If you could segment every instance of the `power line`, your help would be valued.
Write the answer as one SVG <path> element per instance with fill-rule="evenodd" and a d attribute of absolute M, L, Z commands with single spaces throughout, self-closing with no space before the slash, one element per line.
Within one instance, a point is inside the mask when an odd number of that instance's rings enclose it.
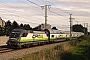
<path fill-rule="evenodd" d="M 41 6 L 29 0 L 26 1 L 28 1 L 40 7 L 41 7 Z M 49 11 L 56 14 L 61 16 L 63 16 L 55 12 L 51 11 Z"/>
<path fill-rule="evenodd" d="M 51 11 L 49 12 L 56 14 L 60 16 L 63 16 L 59 14 L 50 10 L 47 11 Z"/>
<path fill-rule="evenodd" d="M 17 20 L 21 22 L 28 23 L 30 23 L 25 21 L 24 21 Z M 30 22 L 31 24 L 36 24 L 38 23 L 34 23 Z M 20 17 L 20 16 L 12 14 L 13 15 L 19 17 Z M 10 12 L 10 14 L 11 14 L 11 13 Z M 10 20 L 11 20 L 11 19 L 10 18 Z M 12 20 L 13 20 L 13 19 L 12 18 Z"/>
<path fill-rule="evenodd" d="M 18 0 L 16 1 L 19 1 L 21 3 L 26 4 L 30 6 L 30 4 L 28 4 L 22 1 Z M 39 4 L 33 4 L 37 6 Z M 42 8 L 40 6 L 40 5 L 38 7 Z M 28 0 L 26 0 L 26 1 L 27 1 Z M 31 2 L 30 1 L 30 3 L 31 3 Z M 35 6 L 34 5 L 34 7 L 35 7 Z M 37 8 L 37 7 L 36 6 L 36 8 Z"/>
<path fill-rule="evenodd" d="M 64 17 L 64 16 L 56 12 L 49 10 L 48 11 L 50 12 L 60 16 Z M 50 3 L 54 5 L 54 4 L 48 1 Z M 44 0 L 41 1 L 46 2 Z M 58 8 L 54 7 L 57 9 L 60 9 Z M 65 18 L 66 18 L 66 17 L 65 16 Z"/>
<path fill-rule="evenodd" d="M 53 5 L 54 4 L 50 2 L 46 0 L 47 1 L 42 0 L 43 2 L 47 2 L 46 1 Z"/>
<path fill-rule="evenodd" d="M 26 1 L 30 2 L 35 5 L 39 7 L 41 7 L 41 6 L 29 0 Z"/>
<path fill-rule="evenodd" d="M 13 15 L 14 16 L 20 17 L 21 16 L 11 13 L 12 12 L 4 9 L 0 9 L 4 12 L 2 13 L 9 12 L 9 14 Z M 11 7 L 9 8 L 14 7 L 12 5 L 4 3 L 0 1 L 0 2 L 4 4 L 1 5 L 7 6 Z M 25 14 L 24 18 L 26 16 Z M 16 7 L 15 8 L 16 10 Z M 30 15 L 30 17 L 31 17 L 31 16 Z M 37 18 L 37 17 L 36 16 L 36 18 Z"/>
<path fill-rule="evenodd" d="M 64 13 L 68 14 L 70 14 L 64 11 L 66 10 L 62 10 L 61 8 L 58 8 L 55 6 L 56 9 L 59 10 L 63 11 Z M 46 2 L 46 1 L 50 3 L 50 4 L 55 5 L 55 4 L 50 2 L 46 0 L 45 1 L 43 0 L 41 1 L 45 2 Z"/>
<path fill-rule="evenodd" d="M 37 6 L 41 7 L 42 8 L 41 6 L 29 0 L 26 0 L 36 5 Z M 63 16 L 55 12 L 51 11 L 49 12 L 51 12 L 58 15 L 63 17 Z"/>
<path fill-rule="evenodd" d="M 28 6 L 32 6 L 31 5 L 19 0 L 16 0 L 24 4 L 27 4 Z M 35 3 L 34 5 L 37 5 L 33 7 L 36 7 L 38 9 L 36 6 L 38 5 L 38 7 L 40 7 L 41 8 L 41 6 Z M 32 2 L 32 1 L 29 1 L 29 2 Z M 34 3 L 34 2 L 33 3 Z M 32 5 L 33 6 L 33 5 Z M 40 14 L 39 14 L 40 15 Z"/>
<path fill-rule="evenodd" d="M 53 13 L 59 16 L 60 18 L 60 16 L 66 18 L 66 17 L 62 15 L 51 10 L 47 10 L 50 11 L 52 13 Z"/>

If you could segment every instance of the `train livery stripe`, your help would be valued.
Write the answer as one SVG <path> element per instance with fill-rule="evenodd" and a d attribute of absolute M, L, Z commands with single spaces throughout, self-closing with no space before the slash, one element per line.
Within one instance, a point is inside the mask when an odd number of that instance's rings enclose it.
<path fill-rule="evenodd" d="M 23 39 L 19 41 L 22 42 L 27 42 L 38 41 L 44 41 L 45 39 L 45 41 L 49 39 L 47 38 L 35 38 L 33 39 Z M 50 38 L 50 40 L 56 40 L 56 38 Z"/>

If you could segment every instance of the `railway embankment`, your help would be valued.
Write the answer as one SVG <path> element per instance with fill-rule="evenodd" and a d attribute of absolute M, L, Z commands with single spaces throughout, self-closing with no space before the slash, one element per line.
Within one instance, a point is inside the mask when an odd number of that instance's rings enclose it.
<path fill-rule="evenodd" d="M 32 54 L 29 54 L 17 59 L 14 59 L 14 58 L 10 60 L 90 60 L 90 36 L 82 36 L 78 38 L 78 39 L 70 41 L 70 42 L 64 44 L 60 44 L 55 46 L 51 49 L 48 49 L 47 51 L 47 49 L 39 51 L 40 52 L 36 52 Z"/>
<path fill-rule="evenodd" d="M 16 59 L 17 58 L 21 58 L 26 55 L 31 54 L 45 50 L 47 50 L 51 49 L 56 46 L 62 44 L 60 45 L 68 43 L 66 42 L 59 42 L 61 43 L 48 44 L 47 45 L 35 46 L 33 47 L 20 49 L 8 52 L 2 53 L 0 53 L 0 60 L 13 60 L 15 58 Z"/>
<path fill-rule="evenodd" d="M 80 36 L 78 39 L 72 40 L 68 42 L 63 42 L 51 44 L 45 45 L 34 47 L 23 49 L 15 51 L 4 53 L 0 54 L 0 56 L 1 60 L 90 60 L 90 36 Z"/>

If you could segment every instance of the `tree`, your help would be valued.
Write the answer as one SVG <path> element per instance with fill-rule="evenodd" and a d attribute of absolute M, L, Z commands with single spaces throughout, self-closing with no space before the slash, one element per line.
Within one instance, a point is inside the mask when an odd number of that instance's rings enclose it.
<path fill-rule="evenodd" d="M 19 28 L 19 26 L 17 22 L 15 21 L 13 21 L 11 29 Z"/>
<path fill-rule="evenodd" d="M 87 28 L 83 27 L 81 24 L 77 24 L 72 26 L 72 30 L 75 32 L 82 32 L 86 34 L 87 32 Z"/>
<path fill-rule="evenodd" d="M 21 30 L 22 28 L 23 30 L 23 26 L 24 27 L 22 23 L 20 25 Z"/>
<path fill-rule="evenodd" d="M 23 28 L 27 30 L 31 30 L 32 29 L 29 24 L 24 24 Z"/>
<path fill-rule="evenodd" d="M 5 23 L 5 33 L 8 37 L 10 33 L 13 29 L 18 28 L 19 28 L 19 26 L 17 22 L 15 21 L 14 20 L 12 24 L 9 20 Z"/>
<path fill-rule="evenodd" d="M 59 30 L 55 27 L 52 27 L 52 29 L 57 30 Z"/>
<path fill-rule="evenodd" d="M 0 27 L 0 36 L 1 36 L 5 35 L 3 30 L 1 26 Z"/>
<path fill-rule="evenodd" d="M 11 30 L 11 26 L 12 26 L 10 21 L 8 20 L 9 21 L 5 22 L 5 27 L 4 31 L 5 29 L 5 34 L 8 36 L 10 34 Z"/>

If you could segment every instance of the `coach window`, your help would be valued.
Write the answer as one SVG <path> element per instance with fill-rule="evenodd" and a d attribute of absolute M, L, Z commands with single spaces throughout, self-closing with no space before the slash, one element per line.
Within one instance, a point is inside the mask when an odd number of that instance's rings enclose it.
<path fill-rule="evenodd" d="M 24 33 L 23 32 L 22 37 L 26 37 L 28 33 Z"/>
<path fill-rule="evenodd" d="M 54 35 L 50 36 L 53 37 L 54 37 Z"/>

